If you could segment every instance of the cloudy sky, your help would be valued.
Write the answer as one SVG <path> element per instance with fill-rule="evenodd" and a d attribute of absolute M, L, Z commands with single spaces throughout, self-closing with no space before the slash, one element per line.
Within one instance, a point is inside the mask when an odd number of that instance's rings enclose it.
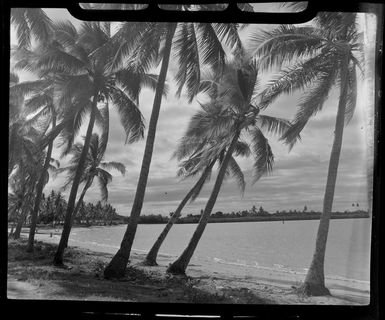
<path fill-rule="evenodd" d="M 251 185 L 252 159 L 237 159 L 244 172 L 247 184 L 245 193 L 242 197 L 234 180 L 230 179 L 226 180 L 221 189 L 214 211 L 228 212 L 249 209 L 254 205 L 263 207 L 270 212 L 278 210 L 303 209 L 305 204 L 309 210 L 321 210 L 331 147 L 337 107 L 338 93 L 335 89 L 330 95 L 321 113 L 311 120 L 302 134 L 302 140 L 289 152 L 287 147 L 272 136 L 268 136 L 275 158 L 274 172 L 261 178 L 256 184 Z M 167 98 L 163 100 L 158 124 L 154 150 L 142 214 L 167 214 L 173 211 L 195 182 L 193 179 L 181 180 L 176 177 L 177 161 L 171 157 L 191 117 L 199 108 L 196 100 L 189 104 L 184 96 L 179 99 L 175 98 L 172 72 L 175 66 L 171 65 L 167 80 L 171 90 Z M 367 182 L 368 162 L 368 143 L 373 137 L 372 128 L 368 125 L 372 121 L 373 109 L 366 81 L 360 79 L 357 108 L 353 118 L 345 130 L 338 175 L 333 210 L 351 210 L 353 202 L 358 202 L 361 208 L 368 209 Z M 129 215 L 134 197 L 144 149 L 145 140 L 131 145 L 124 145 L 125 137 L 118 115 L 112 107 L 111 111 L 109 143 L 104 160 L 122 162 L 126 167 L 126 173 L 123 178 L 118 172 L 111 172 L 114 177 L 109 187 L 109 201 L 121 215 Z M 294 117 L 300 94 L 289 96 L 282 96 L 263 113 L 289 119 Z M 195 202 L 185 207 L 184 214 L 191 213 L 195 214 L 204 208 L 216 176 L 215 173 Z M 140 99 L 140 108 L 148 125 L 154 94 L 151 90 L 143 90 Z M 366 19 L 362 15 L 359 26 L 365 31 L 366 48 L 372 50 L 373 24 L 373 17 Z M 81 22 L 71 17 L 66 10 L 46 9 L 47 14 L 55 21 L 69 19 L 78 27 Z M 65 175 L 60 175 L 55 179 L 50 181 L 45 188 L 46 194 L 52 189 L 58 190 L 63 184 Z M 87 193 L 85 200 L 95 202 L 101 198 L 96 183 Z M 246 44 L 250 33 L 258 31 L 262 26 L 253 25 L 241 34 Z M 261 88 L 273 74 L 260 74 Z M 21 80 L 31 79 L 32 75 L 20 73 Z M 59 150 L 55 149 L 53 157 L 59 158 Z M 373 71 L 373 67 L 369 64 L 366 71 Z M 67 159 L 61 160 L 61 166 L 65 166 Z M 69 190 L 63 193 L 68 196 Z M 13 34 L 10 39 L 16 39 Z"/>

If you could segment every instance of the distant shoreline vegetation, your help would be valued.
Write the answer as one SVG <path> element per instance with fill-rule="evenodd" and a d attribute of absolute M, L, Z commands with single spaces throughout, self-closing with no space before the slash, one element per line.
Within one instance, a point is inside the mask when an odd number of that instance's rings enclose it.
<path fill-rule="evenodd" d="M 320 219 L 321 212 L 309 211 L 305 210 L 301 211 L 293 210 L 285 211 L 287 210 L 279 211 L 279 210 L 274 213 L 270 213 L 261 207 L 257 211 L 254 206 L 251 210 L 245 210 L 236 212 L 226 213 L 219 211 L 216 212 L 211 215 L 208 222 L 213 223 L 240 222 L 250 222 L 277 221 L 310 220 L 315 220 Z M 370 218 L 368 211 L 356 209 L 355 211 L 331 212 L 331 219 Z M 163 224 L 169 222 L 169 217 L 154 214 L 140 216 L 139 224 Z M 175 223 L 179 224 L 198 223 L 200 218 L 201 214 L 188 214 L 187 216 L 179 218 L 179 220 Z M 124 221 L 128 222 L 128 217 L 124 217 Z"/>
<path fill-rule="evenodd" d="M 249 210 L 245 210 L 229 213 L 225 213 L 218 211 L 212 214 L 209 219 L 208 223 L 249 222 L 282 221 L 307 220 L 316 220 L 320 219 L 321 212 L 310 210 L 309 212 L 306 205 L 302 211 L 294 210 L 284 210 L 271 213 L 265 210 L 262 206 L 258 209 L 254 206 Z M 95 204 L 83 201 L 74 219 L 74 226 L 80 227 L 103 226 L 109 226 L 129 223 L 129 217 L 118 214 L 115 208 L 110 204 L 99 201 Z M 67 206 L 67 202 L 61 193 L 52 190 L 47 197 L 43 194 L 37 222 L 39 228 L 46 226 L 55 228 L 64 224 L 64 213 Z M 360 209 L 358 204 L 353 204 L 355 211 L 331 212 L 331 219 L 370 218 L 368 211 Z M 138 224 L 166 224 L 174 212 L 170 212 L 168 216 L 157 214 L 140 215 Z M 202 209 L 200 214 L 188 214 L 178 219 L 175 223 L 180 224 L 194 224 L 198 223 L 202 213 Z M 9 227 L 15 227 L 17 218 L 13 211 L 14 210 L 10 210 L 9 221 Z M 25 226 L 30 226 L 31 220 L 27 219 Z"/>

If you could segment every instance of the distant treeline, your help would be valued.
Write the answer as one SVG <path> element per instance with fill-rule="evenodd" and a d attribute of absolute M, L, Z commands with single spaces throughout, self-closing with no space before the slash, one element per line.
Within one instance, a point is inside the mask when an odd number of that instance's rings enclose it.
<path fill-rule="evenodd" d="M 107 203 L 102 204 L 100 200 L 95 204 L 82 201 L 79 210 L 74 219 L 74 224 L 77 225 L 87 226 L 98 225 L 114 225 L 125 222 L 126 218 L 117 214 L 116 209 L 111 204 Z M 41 226 L 44 225 L 49 225 L 53 227 L 64 224 L 65 214 L 67 206 L 67 202 L 61 192 L 57 192 L 53 190 L 47 196 L 43 193 L 37 220 L 37 224 Z M 18 203 L 19 199 L 10 197 L 8 205 L 8 220 L 11 225 L 16 223 L 18 216 Z M 30 225 L 30 216 L 26 220 L 26 225 Z"/>
<path fill-rule="evenodd" d="M 209 219 L 209 223 L 230 222 L 240 222 L 263 221 L 274 221 L 297 220 L 312 220 L 320 218 L 321 212 L 312 211 L 307 211 L 306 205 L 303 211 L 291 210 L 276 211 L 275 213 L 270 213 L 261 207 L 257 211 L 255 206 L 250 210 L 245 210 L 236 212 L 226 213 L 219 211 L 212 214 Z M 356 210 L 354 211 L 332 212 L 331 217 L 333 219 L 366 218 L 369 217 L 368 211 L 363 210 Z M 158 224 L 166 223 L 169 221 L 169 217 L 160 215 L 151 214 L 149 215 L 144 215 L 139 217 L 139 223 L 144 224 Z M 198 223 L 202 212 L 199 214 L 189 214 L 185 217 L 181 217 L 176 223 L 182 224 L 185 223 Z M 128 222 L 129 218 L 124 216 L 124 222 Z"/>

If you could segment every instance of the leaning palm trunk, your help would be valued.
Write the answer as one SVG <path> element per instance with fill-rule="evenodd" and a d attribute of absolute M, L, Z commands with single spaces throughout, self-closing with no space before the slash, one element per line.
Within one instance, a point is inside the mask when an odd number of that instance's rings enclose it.
<path fill-rule="evenodd" d="M 20 237 L 21 231 L 24 224 L 27 218 L 28 214 L 28 209 L 31 199 L 29 194 L 28 193 L 23 201 L 23 205 L 22 205 L 20 214 L 13 236 L 14 239 L 19 239 Z M 32 190 L 28 190 L 28 188 L 27 187 L 27 192 L 33 195 L 34 189 L 33 187 Z"/>
<path fill-rule="evenodd" d="M 60 266 L 63 265 L 63 257 L 64 251 L 66 247 L 71 229 L 72 218 L 77 192 L 80 182 L 89 148 L 96 115 L 98 93 L 96 91 L 93 98 L 90 117 L 84 144 L 82 151 L 76 171 L 69 198 L 66 213 L 64 224 L 61 237 L 57 251 L 54 257 L 54 265 Z"/>
<path fill-rule="evenodd" d="M 196 189 L 200 188 L 200 186 L 204 183 L 212 168 L 215 162 L 216 161 L 212 161 L 208 167 L 204 171 L 201 177 L 193 187 L 187 194 L 181 202 L 174 213 L 172 215 L 170 219 L 152 247 L 147 255 L 144 263 L 147 265 L 153 265 L 151 266 L 157 265 L 156 259 L 157 259 L 158 252 L 163 242 L 168 234 L 174 223 L 178 220 L 181 215 L 182 210 L 188 201 L 193 195 Z"/>
<path fill-rule="evenodd" d="M 26 219 L 26 214 L 27 212 L 26 207 L 27 197 L 24 197 L 22 201 L 21 207 L 19 210 L 19 215 L 15 229 L 15 230 L 12 235 L 14 239 L 19 239 L 20 237 L 22 227 Z M 24 165 L 22 159 L 19 163 L 20 168 L 21 172 L 21 181 L 20 181 L 22 189 L 23 194 L 25 194 L 26 186 L 25 186 Z"/>
<path fill-rule="evenodd" d="M 34 205 L 33 211 L 31 215 L 31 223 L 30 227 L 28 243 L 27 248 L 27 252 L 32 252 L 34 249 L 34 240 L 35 234 L 38 215 L 41 200 L 45 181 L 46 174 L 48 170 L 50 163 L 53 147 L 53 139 L 49 144 L 45 161 L 42 172 L 37 185 L 37 192 Z M 56 116 L 54 113 L 52 116 L 52 131 L 56 125 Z"/>
<path fill-rule="evenodd" d="M 153 106 L 149 126 L 139 179 L 135 196 L 128 225 L 119 249 L 104 271 L 105 278 L 122 278 L 124 275 L 129 258 L 132 245 L 136 232 L 137 226 L 143 203 L 148 176 L 152 157 L 157 123 L 159 115 L 162 98 L 170 57 L 172 41 L 177 25 L 176 23 L 172 23 L 167 33 L 161 68 L 157 84 Z"/>
<path fill-rule="evenodd" d="M 21 233 L 22 227 L 26 219 L 26 216 L 27 210 L 22 210 L 20 214 L 20 216 L 17 222 L 14 233 L 13 234 L 13 238 L 15 239 L 19 239 Z"/>
<path fill-rule="evenodd" d="M 76 216 L 79 211 L 81 204 L 85 195 L 87 191 L 91 185 L 92 184 L 92 180 L 87 180 L 87 181 L 79 198 L 74 211 L 73 212 L 71 219 L 71 226 L 72 226 Z M 68 237 L 67 240 L 65 244 L 65 247 L 69 246 L 68 245 Z"/>
<path fill-rule="evenodd" d="M 234 136 L 229 147 L 224 159 L 222 163 L 211 194 L 204 211 L 200 219 L 197 227 L 188 245 L 179 258 L 173 263 L 168 267 L 167 272 L 174 274 L 184 274 L 193 254 L 204 231 L 207 224 L 218 195 L 223 181 L 226 173 L 227 167 L 239 137 L 239 131 Z"/>
<path fill-rule="evenodd" d="M 304 283 L 299 290 L 307 295 L 319 296 L 320 295 L 330 295 L 330 291 L 325 287 L 324 270 L 324 261 L 328 234 L 330 218 L 333 203 L 336 181 L 343 136 L 345 111 L 346 107 L 347 87 L 348 55 L 341 62 L 341 87 L 340 96 L 336 120 L 334 135 L 334 140 L 330 157 L 327 180 L 324 198 L 323 209 L 317 234 L 315 250 L 311 264 Z"/>

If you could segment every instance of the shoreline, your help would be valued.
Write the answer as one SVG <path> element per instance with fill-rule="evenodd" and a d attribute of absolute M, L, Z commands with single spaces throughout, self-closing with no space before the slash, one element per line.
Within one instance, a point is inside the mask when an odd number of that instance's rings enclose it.
<path fill-rule="evenodd" d="M 229 274 L 229 265 L 215 264 L 215 269 L 208 269 L 201 265 L 194 264 L 193 259 L 186 272 L 188 278 L 199 283 L 196 288 L 214 296 L 230 294 L 235 303 L 245 303 L 243 299 L 250 299 L 254 296 L 270 303 L 279 304 L 320 304 L 343 305 L 367 305 L 370 301 L 370 287 L 368 282 L 351 279 L 335 279 L 326 277 L 326 284 L 332 293 L 332 297 L 302 297 L 294 292 L 295 287 L 298 287 L 305 277 L 305 273 L 291 273 L 269 269 L 270 270 L 259 269 L 250 271 L 248 267 L 243 268 L 243 274 L 235 276 Z M 158 257 L 158 262 L 159 266 L 154 267 L 144 266 L 141 264 L 145 257 L 145 253 L 133 250 L 130 259 L 130 265 L 159 279 L 169 278 L 170 276 L 166 274 L 166 268 L 170 262 L 170 258 L 160 253 Z M 104 252 L 83 243 L 77 246 L 69 245 L 73 249 L 87 252 L 93 256 L 98 257 L 102 256 L 104 260 L 108 261 L 112 258 L 112 254 Z M 47 232 L 36 234 L 36 240 L 56 246 L 58 238 L 49 236 L 49 229 Z M 242 291 L 245 297 L 239 299 L 239 291 Z M 235 265 L 230 267 L 237 268 L 239 271 L 239 266 Z"/>

